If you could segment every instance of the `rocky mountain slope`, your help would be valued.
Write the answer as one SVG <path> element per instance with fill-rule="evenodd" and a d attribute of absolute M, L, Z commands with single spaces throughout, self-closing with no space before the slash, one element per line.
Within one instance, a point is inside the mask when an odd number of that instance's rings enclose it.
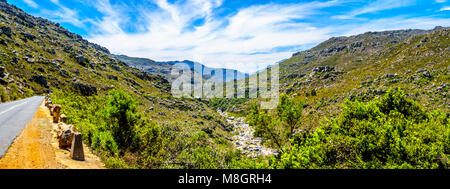
<path fill-rule="evenodd" d="M 114 162 L 120 161 L 122 165 L 128 165 L 138 167 L 150 167 L 142 161 L 144 150 L 127 150 L 121 149 L 119 154 L 112 153 L 105 145 L 111 145 L 110 141 L 104 133 L 107 132 L 98 120 L 102 120 L 101 113 L 109 92 L 113 89 L 123 91 L 138 101 L 137 112 L 144 119 L 152 123 L 137 129 L 145 129 L 153 124 L 160 125 L 165 140 L 173 142 L 163 144 L 165 151 L 160 153 L 162 157 L 154 160 L 157 166 L 174 167 L 173 162 L 184 161 L 186 151 L 198 147 L 194 145 L 184 148 L 179 148 L 180 144 L 186 144 L 185 140 L 200 133 L 207 133 L 201 145 L 212 149 L 225 149 L 232 148 L 230 130 L 226 120 L 200 100 L 180 99 L 173 98 L 170 92 L 170 83 L 164 77 L 151 74 L 129 66 L 124 62 L 118 59 L 105 48 L 89 42 L 78 35 L 70 32 L 59 25 L 42 18 L 33 17 L 20 9 L 2 0 L 0 4 L 0 102 L 16 100 L 38 94 L 54 93 L 53 100 L 63 105 L 63 111 L 67 116 L 68 122 L 77 126 L 84 134 L 86 143 L 95 146 L 91 140 L 98 140 L 102 144 L 97 149 L 104 159 L 113 158 Z M 140 135 L 142 141 L 147 135 Z"/>
<path fill-rule="evenodd" d="M 450 103 L 448 98 L 450 61 L 449 53 L 450 47 L 450 28 L 438 27 L 431 30 L 403 30 L 376 32 L 369 32 L 359 35 L 347 37 L 334 37 L 308 50 L 295 53 L 292 57 L 279 63 L 280 73 L 280 92 L 288 94 L 297 100 L 305 102 L 302 125 L 306 128 L 313 128 L 319 126 L 321 122 L 334 117 L 340 112 L 340 106 L 348 99 L 366 102 L 385 94 L 389 88 L 402 88 L 411 97 L 430 109 L 439 109 L 449 113 Z M 214 103 L 229 111 L 245 115 L 249 108 L 249 104 L 261 99 L 243 99 L 239 101 L 233 100 L 224 100 Z M 256 73 L 249 78 L 257 77 Z"/>
<path fill-rule="evenodd" d="M 334 37 L 308 50 L 296 53 L 290 58 L 280 63 L 280 91 L 295 97 L 299 101 L 306 102 L 303 119 L 303 127 L 316 127 L 327 118 L 332 118 L 340 112 L 340 106 L 346 99 L 364 101 L 368 101 L 385 94 L 388 89 L 400 87 L 411 97 L 430 109 L 440 109 L 446 112 L 450 112 L 450 104 L 448 91 L 450 87 L 449 83 L 450 59 L 450 28 L 437 27 L 432 30 L 405 30 L 374 32 L 369 32 L 359 35 L 347 37 Z M 246 105 L 230 107 L 230 111 L 241 112 L 246 109 Z"/>

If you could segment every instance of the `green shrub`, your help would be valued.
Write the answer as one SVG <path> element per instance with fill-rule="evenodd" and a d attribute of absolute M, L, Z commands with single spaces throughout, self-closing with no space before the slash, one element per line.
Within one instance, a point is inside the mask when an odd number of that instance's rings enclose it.
<path fill-rule="evenodd" d="M 140 124 L 144 125 L 137 130 L 136 139 L 137 141 L 135 143 L 139 144 L 137 149 L 140 153 L 139 157 L 141 164 L 144 168 L 156 168 L 159 166 L 160 158 L 160 153 L 163 153 L 163 143 L 164 141 L 162 136 L 161 129 L 158 125 L 152 122 L 146 121 Z"/>
<path fill-rule="evenodd" d="M 9 95 L 8 95 L 6 90 L 5 88 L 1 88 L 0 91 L 0 96 L 2 104 L 3 102 L 7 102 L 11 99 L 9 99 Z"/>
<path fill-rule="evenodd" d="M 109 93 L 109 97 L 105 106 L 102 112 L 106 122 L 107 128 L 113 135 L 115 140 L 121 148 L 126 149 L 132 147 L 135 134 L 135 128 L 141 116 L 136 113 L 138 102 L 132 97 L 121 90 L 111 90 Z"/>
<path fill-rule="evenodd" d="M 96 131 L 98 132 L 94 132 L 92 138 L 92 146 L 97 149 L 100 149 L 104 151 L 114 153 L 112 154 L 117 154 L 119 151 L 118 145 L 116 143 L 114 139 L 110 133 L 105 131 Z"/>
<path fill-rule="evenodd" d="M 272 165 L 277 168 L 362 168 L 366 169 L 397 168 L 450 168 L 450 162 L 449 143 L 450 137 L 449 116 L 439 111 L 428 112 L 422 109 L 419 104 L 407 98 L 402 90 L 389 90 L 384 97 L 365 104 L 357 101 L 348 101 L 344 104 L 342 113 L 339 117 L 328 122 L 313 132 L 306 133 L 303 137 L 297 136 L 292 145 L 286 147 L 285 152 Z"/>
<path fill-rule="evenodd" d="M 249 124 L 255 128 L 255 136 L 262 137 L 264 142 L 275 145 L 279 150 L 283 150 L 282 147 L 292 139 L 293 135 L 296 130 L 300 128 L 301 119 L 303 108 L 303 102 L 296 102 L 292 99 L 290 99 L 286 94 L 282 94 L 280 98 L 280 102 L 275 113 L 271 114 L 266 110 L 261 110 L 257 104 L 252 104 L 250 113 L 248 117 Z"/>

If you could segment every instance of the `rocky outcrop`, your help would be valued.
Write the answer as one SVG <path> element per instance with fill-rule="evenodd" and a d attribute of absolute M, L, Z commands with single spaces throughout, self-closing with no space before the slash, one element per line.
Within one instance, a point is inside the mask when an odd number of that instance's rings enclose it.
<path fill-rule="evenodd" d="M 1 66 L 0 67 L 0 78 L 2 78 L 6 76 L 6 71 L 5 67 Z"/>
<path fill-rule="evenodd" d="M 96 95 L 97 93 L 97 88 L 94 86 L 89 84 L 85 84 L 80 82 L 76 82 L 73 84 L 73 88 L 80 94 L 84 96 L 89 96 Z"/>
<path fill-rule="evenodd" d="M 112 75 L 108 75 L 108 77 L 107 75 L 108 79 L 115 80 L 117 81 L 118 80 L 118 76 Z"/>
<path fill-rule="evenodd" d="M 59 125 L 58 123 L 57 134 L 58 132 L 57 136 L 59 147 L 64 149 L 71 148 L 74 135 L 74 131 L 73 126 L 60 123 Z"/>
<path fill-rule="evenodd" d="M 10 27 L 6 26 L 2 26 L 1 28 L 0 26 L 0 35 L 3 34 L 11 38 L 12 36 L 12 31 Z"/>
<path fill-rule="evenodd" d="M 31 81 L 33 81 L 41 85 L 46 88 L 49 88 L 48 81 L 47 83 L 47 78 L 45 76 L 41 75 L 35 75 L 31 77 L 30 80 Z"/>
<path fill-rule="evenodd" d="M 81 65 L 85 67 L 89 66 L 90 64 L 89 58 L 88 60 L 85 56 L 81 55 L 76 55 L 75 58 L 76 62 Z"/>
<path fill-rule="evenodd" d="M 55 123 L 59 123 L 59 120 L 61 112 L 61 106 L 59 105 L 52 105 L 51 112 L 52 117 L 53 115 L 53 122 Z"/>
<path fill-rule="evenodd" d="M 65 114 L 61 114 L 60 118 L 60 122 L 65 123 L 67 123 L 67 116 Z"/>

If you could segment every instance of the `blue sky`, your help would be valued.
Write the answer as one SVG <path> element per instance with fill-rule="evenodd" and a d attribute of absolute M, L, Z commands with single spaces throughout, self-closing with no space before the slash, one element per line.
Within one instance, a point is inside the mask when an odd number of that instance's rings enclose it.
<path fill-rule="evenodd" d="M 160 61 L 191 59 L 212 67 L 223 67 L 235 69 L 245 72 L 252 72 L 291 56 L 295 52 L 307 49 L 333 36 L 347 36 L 372 31 L 403 29 L 431 29 L 438 25 L 443 26 L 450 26 L 450 0 L 373 0 L 369 1 L 351 0 L 324 0 L 320 1 L 292 0 L 132 0 L 125 1 L 116 0 L 7 0 L 11 3 L 35 16 L 39 16 L 59 23 L 71 31 L 79 34 L 91 41 L 106 47 L 113 53 L 148 58 Z"/>

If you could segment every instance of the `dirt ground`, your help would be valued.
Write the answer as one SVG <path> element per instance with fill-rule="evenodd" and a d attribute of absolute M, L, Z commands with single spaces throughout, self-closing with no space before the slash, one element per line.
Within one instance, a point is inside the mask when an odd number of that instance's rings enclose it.
<path fill-rule="evenodd" d="M 49 109 L 42 103 L 31 122 L 27 125 L 20 135 L 10 147 L 8 151 L 2 159 L 0 159 L 0 169 L 105 169 L 104 165 L 98 157 L 91 153 L 89 148 L 84 145 L 85 161 L 78 161 L 70 159 L 70 151 L 58 148 L 58 142 L 56 138 L 56 133 L 53 128 L 57 125 L 52 123 Z"/>

